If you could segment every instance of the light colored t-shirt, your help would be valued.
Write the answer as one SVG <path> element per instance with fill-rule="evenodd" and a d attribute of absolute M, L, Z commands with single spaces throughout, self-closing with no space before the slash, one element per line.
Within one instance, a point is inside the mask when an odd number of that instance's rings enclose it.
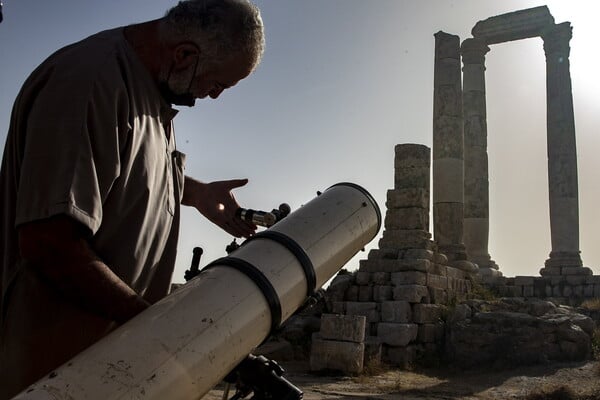
<path fill-rule="evenodd" d="M 105 333 L 110 321 L 89 322 L 96 317 L 67 304 L 18 259 L 16 226 L 61 214 L 68 215 L 88 228 L 92 234 L 91 246 L 105 263 L 126 283 L 151 303 L 167 294 L 174 266 L 179 225 L 179 206 L 183 190 L 183 154 L 176 151 L 171 121 L 176 112 L 162 98 L 154 81 L 124 37 L 122 27 L 100 33 L 62 49 L 51 56 L 34 71 L 25 83 L 15 103 L 0 173 L 1 204 L 0 209 L 0 253 L 2 258 L 0 304 L 4 320 L 1 316 L 4 350 L 15 340 L 20 343 L 32 342 L 31 349 L 48 340 L 42 336 L 57 335 L 66 329 L 80 329 L 83 343 L 95 340 Z M 52 313 L 43 318 L 35 317 L 40 313 Z M 45 329 L 44 334 L 34 333 L 35 329 Z M 76 322 L 79 316 L 83 325 Z"/>

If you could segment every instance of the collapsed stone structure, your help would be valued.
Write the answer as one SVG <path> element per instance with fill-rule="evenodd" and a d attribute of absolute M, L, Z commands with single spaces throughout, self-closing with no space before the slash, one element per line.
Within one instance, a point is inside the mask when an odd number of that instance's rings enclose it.
<path fill-rule="evenodd" d="M 472 30 L 473 37 L 460 42 L 458 36 L 440 32 L 435 34 L 435 47 L 433 135 L 433 155 L 426 146 L 409 144 L 395 146 L 395 187 L 387 193 L 385 228 L 377 250 L 372 250 L 354 275 L 337 276 L 328 290 L 329 311 L 337 316 L 326 316 L 325 334 L 315 336 L 311 365 L 313 369 L 342 369 L 339 365 L 352 365 L 348 372 L 358 372 L 366 359 L 372 358 L 405 368 L 419 356 L 436 353 L 445 345 L 459 361 L 470 346 L 462 339 L 471 329 L 484 338 L 494 316 L 486 315 L 489 310 L 470 303 L 469 315 L 458 319 L 446 305 L 456 304 L 467 298 L 474 284 L 484 283 L 503 296 L 523 298 L 529 304 L 535 303 L 534 298 L 553 298 L 558 303 L 572 303 L 585 298 L 600 297 L 600 278 L 582 264 L 579 248 L 577 169 L 574 122 L 569 63 L 570 23 L 555 24 L 547 6 L 502 15 L 478 22 Z M 504 277 L 488 252 L 489 220 L 489 192 L 485 87 L 485 55 L 493 44 L 536 36 L 543 38 L 547 69 L 547 110 L 549 192 L 552 248 L 539 277 Z M 547 337 L 541 347 L 534 347 L 533 354 L 542 350 L 548 359 L 569 359 L 570 352 L 580 358 L 590 357 L 591 320 L 565 308 L 559 309 L 547 302 L 529 309 L 527 304 L 519 310 L 497 310 L 495 315 L 505 324 L 493 328 L 501 337 L 526 332 L 510 343 L 520 343 L 527 353 L 527 335 L 539 327 Z M 430 186 L 433 190 L 433 241 L 429 232 Z M 343 327 L 353 322 L 356 329 L 349 330 Z M 361 353 L 360 360 L 346 358 Z M 364 329 L 364 337 L 356 335 L 357 330 Z M 363 316 L 365 321 L 356 322 L 356 316 Z M 431 186 L 429 179 L 431 165 L 433 181 Z M 524 329 L 511 329 L 521 323 Z"/>

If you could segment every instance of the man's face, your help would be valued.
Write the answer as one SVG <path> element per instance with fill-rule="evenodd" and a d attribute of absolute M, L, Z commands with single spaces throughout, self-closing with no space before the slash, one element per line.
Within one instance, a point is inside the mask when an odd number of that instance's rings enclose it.
<path fill-rule="evenodd" d="M 249 57 L 241 55 L 237 55 L 219 64 L 200 61 L 200 65 L 197 66 L 191 65 L 184 71 L 173 73 L 169 83 L 173 91 L 178 94 L 186 93 L 189 89 L 194 98 L 198 98 L 202 99 L 208 97 L 215 99 L 226 89 L 233 87 L 241 80 L 247 77 L 253 71 L 253 64 Z M 196 75 L 192 78 L 195 69 L 197 68 Z"/>

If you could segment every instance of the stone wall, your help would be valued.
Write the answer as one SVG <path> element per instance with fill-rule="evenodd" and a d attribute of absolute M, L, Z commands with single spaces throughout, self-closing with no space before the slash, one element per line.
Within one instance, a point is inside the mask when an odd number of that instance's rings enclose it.
<path fill-rule="evenodd" d="M 600 298 L 600 275 L 562 274 L 564 275 L 549 275 L 537 277 L 529 276 L 501 277 L 485 282 L 485 285 L 494 293 L 501 297 L 515 297 L 532 298 L 551 299 L 557 303 L 568 305 L 578 305 L 585 300 L 596 298 Z M 569 268 L 565 267 L 568 270 L 563 272 L 581 273 L 588 268 L 574 267 Z"/>

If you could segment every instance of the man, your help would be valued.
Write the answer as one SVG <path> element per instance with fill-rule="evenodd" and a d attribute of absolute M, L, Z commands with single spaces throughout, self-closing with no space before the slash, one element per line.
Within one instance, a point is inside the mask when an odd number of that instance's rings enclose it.
<path fill-rule="evenodd" d="M 230 191 L 245 184 L 246 180 L 203 183 L 183 175 L 184 156 L 176 150 L 172 126 L 173 104 L 192 106 L 196 98 L 215 98 L 250 74 L 259 63 L 264 47 L 263 25 L 258 9 L 246 0 L 185 0 L 169 11 L 164 18 L 100 33 L 58 51 L 38 67 L 26 81 L 14 105 L 0 176 L 0 188 L 2 192 L 0 253 L 2 258 L 0 304 L 0 400 L 8 399 L 167 294 L 174 265 L 179 223 L 179 204 L 196 207 L 207 218 L 234 236 L 251 236 L 257 227 L 234 216 L 238 205 Z"/>

